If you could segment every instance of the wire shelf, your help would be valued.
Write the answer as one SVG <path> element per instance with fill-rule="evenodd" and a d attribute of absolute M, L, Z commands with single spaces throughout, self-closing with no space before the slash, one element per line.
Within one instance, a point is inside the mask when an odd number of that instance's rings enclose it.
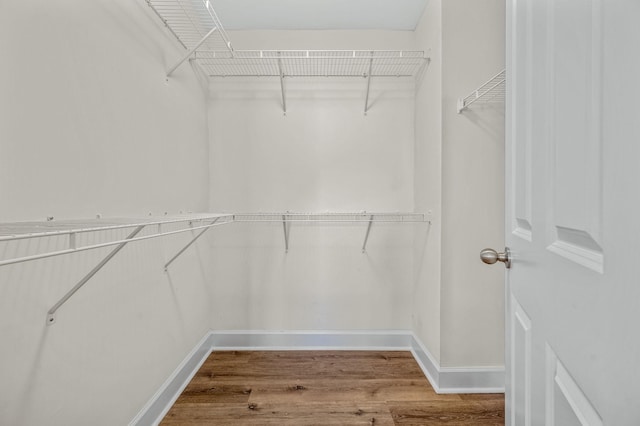
<path fill-rule="evenodd" d="M 234 216 L 221 214 L 197 214 L 193 215 L 165 216 L 161 219 L 147 217 L 143 218 L 118 219 L 81 221 L 58 221 L 11 223 L 0 224 L 0 243 L 10 243 L 16 240 L 64 236 L 66 240 L 66 248 L 58 248 L 35 254 L 5 259 L 0 259 L 0 266 L 10 265 L 85 251 L 106 248 L 112 248 L 109 253 L 73 287 L 52 306 L 47 313 L 46 324 L 51 325 L 56 322 L 56 313 L 74 294 L 88 282 L 123 248 L 129 243 L 188 232 L 192 234 L 192 239 L 164 265 L 164 270 L 168 272 L 168 267 L 177 259 L 199 238 L 208 230 L 213 227 L 232 222 Z M 126 237 L 112 235 L 107 241 L 97 243 L 95 241 L 84 244 L 77 238 L 80 233 L 96 232 L 128 228 Z M 176 224 L 179 229 L 168 230 L 160 225 Z M 143 235 L 141 231 L 149 226 L 150 232 Z M 200 231 L 194 236 L 194 231 Z"/>
<path fill-rule="evenodd" d="M 196 226 L 201 223 L 215 221 L 218 225 L 234 222 L 281 222 L 285 220 L 289 222 L 328 222 L 355 223 L 372 221 L 377 222 L 428 222 L 427 215 L 423 213 L 389 213 L 379 212 L 371 213 L 367 212 L 343 213 L 332 212 L 318 213 L 273 212 L 269 213 L 229 213 L 215 214 L 211 213 L 171 215 L 159 217 L 116 218 L 100 219 L 27 222 L 0 223 L 0 242 L 34 238 L 40 238 L 130 228 L 141 226 L 164 225 L 182 223 L 191 223 Z"/>
<path fill-rule="evenodd" d="M 286 90 L 284 81 L 285 77 L 361 77 L 366 79 L 366 94 L 364 106 L 365 116 L 369 108 L 371 77 L 413 77 L 417 79 L 428 62 L 423 51 L 329 50 L 256 50 L 234 51 L 229 39 L 209 0 L 146 0 L 148 4 L 178 40 L 187 50 L 186 54 L 177 62 L 167 70 L 167 78 L 186 60 L 191 59 L 200 66 L 209 77 L 279 77 L 281 89 L 283 113 L 287 112 Z"/>
<path fill-rule="evenodd" d="M 415 77 L 427 61 L 424 51 L 300 50 L 253 50 L 235 51 L 215 11 L 208 0 L 146 0 L 148 4 L 187 50 L 194 50 L 193 57 L 209 76 L 218 77 L 321 77 Z M 213 28 L 217 29 L 208 38 L 207 35 Z"/>
<path fill-rule="evenodd" d="M 185 214 L 183 215 L 171 215 L 163 216 L 161 220 L 157 217 L 120 218 L 77 220 L 68 220 L 60 221 L 54 220 L 43 222 L 26 222 L 0 223 L 0 242 L 5 241 L 34 238 L 52 237 L 56 236 L 130 228 L 141 226 L 160 225 L 189 222 L 195 223 L 216 220 L 220 223 L 225 223 L 233 220 L 233 215 L 219 214 Z"/>
<path fill-rule="evenodd" d="M 96 244 L 82 245 L 77 243 L 77 234 L 135 228 L 145 228 L 154 225 L 183 224 L 179 230 L 161 231 L 160 226 L 150 235 L 132 238 L 125 242 L 130 242 L 176 234 L 200 229 L 204 230 L 209 228 L 234 222 L 271 222 L 288 223 L 299 222 L 332 223 L 371 223 L 375 222 L 406 223 L 429 222 L 426 213 L 372 213 L 368 212 L 342 213 L 329 212 L 316 213 L 271 212 L 273 213 L 213 214 L 193 214 L 164 216 L 160 219 L 156 217 L 126 218 L 33 222 L 0 223 L 0 243 L 28 239 L 65 236 L 68 240 L 68 246 L 64 249 L 15 258 L 0 259 L 0 266 L 35 260 L 121 244 L 123 240 L 115 239 Z"/>
<path fill-rule="evenodd" d="M 266 50 L 223 51 L 200 50 L 195 52 L 195 59 L 210 77 L 368 77 L 415 77 L 427 61 L 423 51 L 369 51 L 347 50 Z"/>
<path fill-rule="evenodd" d="M 373 222 L 427 222 L 425 214 L 415 213 L 294 213 L 286 212 L 281 213 L 213 214 L 194 214 L 165 216 L 161 219 L 151 217 L 111 219 L 105 220 L 99 219 L 85 220 L 9 223 L 0 224 L 0 243 L 11 244 L 12 241 L 36 238 L 65 237 L 66 247 L 55 249 L 40 253 L 0 260 L 0 266 L 10 265 L 85 251 L 111 247 L 111 251 L 91 270 L 54 304 L 47 312 L 46 325 L 53 325 L 56 321 L 57 311 L 81 288 L 86 284 L 129 243 L 188 232 L 192 235 L 190 241 L 174 254 L 164 265 L 164 270 L 168 272 L 168 268 L 175 261 L 206 232 L 213 227 L 235 222 L 281 222 L 283 226 L 286 253 L 289 248 L 289 236 L 291 222 L 313 222 L 368 223 L 367 230 L 361 252 L 365 252 Z M 83 244 L 77 239 L 78 234 L 84 233 L 127 229 L 128 236 L 111 235 L 108 241 Z M 179 229 L 167 228 L 161 225 L 176 224 Z M 149 227 L 150 232 L 142 234 L 142 230 Z"/>
<path fill-rule="evenodd" d="M 457 111 L 460 113 L 471 105 L 477 102 L 488 103 L 503 103 L 505 99 L 506 89 L 506 70 L 503 70 L 466 97 L 458 99 Z"/>
<path fill-rule="evenodd" d="M 423 213 L 369 213 L 365 212 L 351 213 L 299 213 L 284 212 L 280 213 L 256 213 L 234 214 L 234 222 L 309 222 L 342 223 L 358 223 L 379 222 L 392 222 L 396 223 L 401 222 L 413 223 L 418 222 L 427 222 L 427 216 Z"/>
<path fill-rule="evenodd" d="M 232 45 L 215 11 L 208 0 L 146 0 L 148 4 L 160 18 L 184 47 L 188 50 L 196 48 L 199 44 L 212 29 L 217 29 L 202 45 L 204 49 L 232 51 Z"/>

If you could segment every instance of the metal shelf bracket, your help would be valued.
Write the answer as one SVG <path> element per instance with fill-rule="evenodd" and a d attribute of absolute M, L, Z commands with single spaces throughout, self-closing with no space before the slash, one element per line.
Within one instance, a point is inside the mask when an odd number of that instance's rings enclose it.
<path fill-rule="evenodd" d="M 288 253 L 289 247 L 289 245 L 290 223 L 287 223 L 286 216 L 287 215 L 282 215 L 283 226 L 285 245 L 285 253 Z"/>
<path fill-rule="evenodd" d="M 200 46 L 206 42 L 206 40 L 219 28 L 214 27 L 191 49 L 176 63 L 167 71 L 167 77 L 171 76 L 172 73 L 183 63 L 193 55 Z"/>
<path fill-rule="evenodd" d="M 278 64 L 281 89 L 282 102 L 283 112 L 285 116 L 287 112 L 285 85 L 284 79 L 285 75 L 283 71 L 282 61 L 280 57 L 281 53 L 278 53 L 279 57 L 278 58 Z"/>
<path fill-rule="evenodd" d="M 362 248 L 362 253 L 365 253 L 366 251 L 366 247 L 370 233 L 373 222 L 373 215 L 370 215 L 370 216 L 364 241 Z"/>
<path fill-rule="evenodd" d="M 68 300 L 101 269 L 125 246 L 130 242 L 129 240 L 133 239 L 146 225 L 140 225 L 132 232 L 127 236 L 125 240 L 118 245 L 95 267 L 86 275 L 53 306 L 48 312 L 46 321 L 47 325 L 51 325 L 55 323 L 55 315 L 57 310 Z"/>
<path fill-rule="evenodd" d="M 171 258 L 164 266 L 164 271 L 167 272 L 170 265 L 182 254 L 194 243 L 206 232 L 212 227 L 206 227 L 200 232 L 186 245 Z M 210 225 L 213 225 L 221 218 L 217 218 L 211 222 Z M 192 227 L 192 223 L 190 221 L 189 225 Z"/>
<path fill-rule="evenodd" d="M 373 66 L 373 60 L 374 52 L 371 52 L 371 58 L 369 61 L 369 65 L 368 72 L 365 77 L 366 77 L 367 81 L 366 95 L 365 100 L 364 113 L 366 116 L 369 109 L 369 97 L 370 91 L 371 77 Z"/>

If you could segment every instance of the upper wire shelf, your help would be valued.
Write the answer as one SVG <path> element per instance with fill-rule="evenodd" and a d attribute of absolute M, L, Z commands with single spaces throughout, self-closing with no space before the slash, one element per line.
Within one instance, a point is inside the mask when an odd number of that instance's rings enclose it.
<path fill-rule="evenodd" d="M 506 70 L 503 70 L 497 74 L 470 94 L 467 96 L 458 100 L 457 108 L 457 112 L 460 113 L 471 105 L 477 102 L 490 103 L 494 103 L 504 102 L 506 90 Z"/>
<path fill-rule="evenodd" d="M 369 77 L 416 77 L 426 61 L 423 51 L 375 51 L 353 50 L 267 50 L 221 51 L 197 50 L 194 58 L 210 77 Z"/>
<path fill-rule="evenodd" d="M 253 50 L 235 51 L 222 25 L 209 0 L 146 0 L 148 4 L 187 50 L 186 54 L 167 70 L 167 78 L 186 60 L 191 59 L 196 63 L 211 77 L 279 77 L 280 82 L 283 113 L 287 113 L 287 101 L 284 77 L 362 77 L 366 79 L 366 92 L 364 106 L 365 116 L 369 109 L 370 86 L 372 77 L 418 77 L 428 62 L 424 51 L 328 50 Z"/>
<path fill-rule="evenodd" d="M 146 0 L 147 4 L 151 7 L 182 45 L 188 50 L 197 48 L 204 39 L 203 48 L 214 50 L 233 50 L 229 38 L 212 6 L 208 0 Z M 214 29 L 214 33 L 210 37 L 206 37 L 209 32 Z"/>

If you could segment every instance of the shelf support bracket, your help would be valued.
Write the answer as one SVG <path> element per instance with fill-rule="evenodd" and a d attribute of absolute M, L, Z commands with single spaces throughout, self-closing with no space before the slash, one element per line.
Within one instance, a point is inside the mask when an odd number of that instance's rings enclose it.
<path fill-rule="evenodd" d="M 167 71 L 167 77 L 171 76 L 172 73 L 183 63 L 188 59 L 189 59 L 194 52 L 215 32 L 218 28 L 214 27 L 191 49 L 173 66 Z"/>
<path fill-rule="evenodd" d="M 364 114 L 366 115 L 369 109 L 369 97 L 370 91 L 371 77 L 373 62 L 373 52 L 371 53 L 372 57 L 370 59 L 369 65 L 369 69 L 366 77 L 367 79 L 367 85 L 365 101 Z"/>
<path fill-rule="evenodd" d="M 280 57 L 279 58 L 278 56 L 279 77 L 280 77 L 282 101 L 283 111 L 286 116 L 287 110 L 286 101 L 285 84 L 284 79 L 285 75 L 283 71 L 282 62 Z"/>
<path fill-rule="evenodd" d="M 289 247 L 289 227 L 286 220 L 286 215 L 282 215 L 283 227 L 285 243 L 285 253 L 288 253 Z"/>
<path fill-rule="evenodd" d="M 373 215 L 370 215 L 370 216 L 365 237 L 364 242 L 362 248 L 362 253 L 365 253 L 366 251 L 366 247 L 370 233 L 373 221 Z"/>
<path fill-rule="evenodd" d="M 168 267 L 183 253 L 194 243 L 207 231 L 212 228 L 211 227 L 211 226 L 204 229 L 200 232 L 185 246 L 177 253 L 165 264 L 164 269 L 166 273 L 168 271 Z M 220 218 L 216 218 L 210 225 L 214 225 Z"/>
<path fill-rule="evenodd" d="M 100 270 L 130 241 L 123 241 L 114 249 L 95 267 L 58 301 L 48 312 L 46 321 L 47 325 L 51 325 L 55 323 L 55 312 L 65 303 Z M 139 225 L 125 239 L 129 240 L 135 237 L 146 225 Z"/>

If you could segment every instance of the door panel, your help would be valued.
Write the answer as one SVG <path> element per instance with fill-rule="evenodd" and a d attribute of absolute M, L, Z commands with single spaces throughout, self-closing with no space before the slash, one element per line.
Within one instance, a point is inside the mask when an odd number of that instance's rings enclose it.
<path fill-rule="evenodd" d="M 512 206 L 513 212 L 512 216 L 514 220 L 512 225 L 514 234 L 528 241 L 532 239 L 531 211 L 532 185 L 531 142 L 531 104 L 518 105 L 511 103 L 517 110 L 513 115 L 512 130 L 513 138 L 523 142 L 513 147 L 513 155 L 512 160 L 515 165 L 512 176 L 513 200 Z M 515 50 L 528 53 L 517 56 L 510 74 L 513 90 L 513 95 L 519 98 L 530 98 L 532 93 L 532 37 L 531 12 L 532 0 L 518 0 L 514 2 L 514 9 L 525 9 L 527 13 L 514 14 L 514 22 L 518 29 L 515 33 L 514 46 Z"/>
<path fill-rule="evenodd" d="M 547 417 L 546 422 L 547 426 L 602 426 L 602 420 L 594 408 L 585 396 L 564 366 L 558 359 L 553 350 L 547 345 L 547 390 L 546 407 Z"/>
<path fill-rule="evenodd" d="M 511 332 L 511 357 L 514 361 L 511 365 L 511 370 L 510 375 L 513 389 L 511 406 L 516 407 L 522 407 L 522 409 L 511 413 L 512 417 L 512 424 L 529 426 L 531 423 L 531 399 L 530 395 L 531 383 L 531 321 L 524 311 L 513 298 L 510 303 L 511 309 L 511 321 L 512 325 Z"/>
<path fill-rule="evenodd" d="M 549 89 L 550 107 L 547 120 L 552 133 L 549 137 L 552 169 L 549 192 L 553 195 L 549 208 L 550 218 L 549 250 L 572 261 L 601 273 L 604 260 L 601 246 L 602 204 L 602 116 L 601 112 L 602 92 L 602 41 L 600 0 L 548 1 L 548 57 L 546 61 L 549 72 Z"/>
<path fill-rule="evenodd" d="M 640 95 L 640 0 L 508 0 L 507 44 L 506 221 L 506 244 L 511 250 L 512 264 L 506 275 L 506 361 L 507 423 L 513 425 L 587 425 L 640 426 L 640 337 L 637 328 L 640 323 L 640 219 L 640 107 L 636 106 Z"/>

